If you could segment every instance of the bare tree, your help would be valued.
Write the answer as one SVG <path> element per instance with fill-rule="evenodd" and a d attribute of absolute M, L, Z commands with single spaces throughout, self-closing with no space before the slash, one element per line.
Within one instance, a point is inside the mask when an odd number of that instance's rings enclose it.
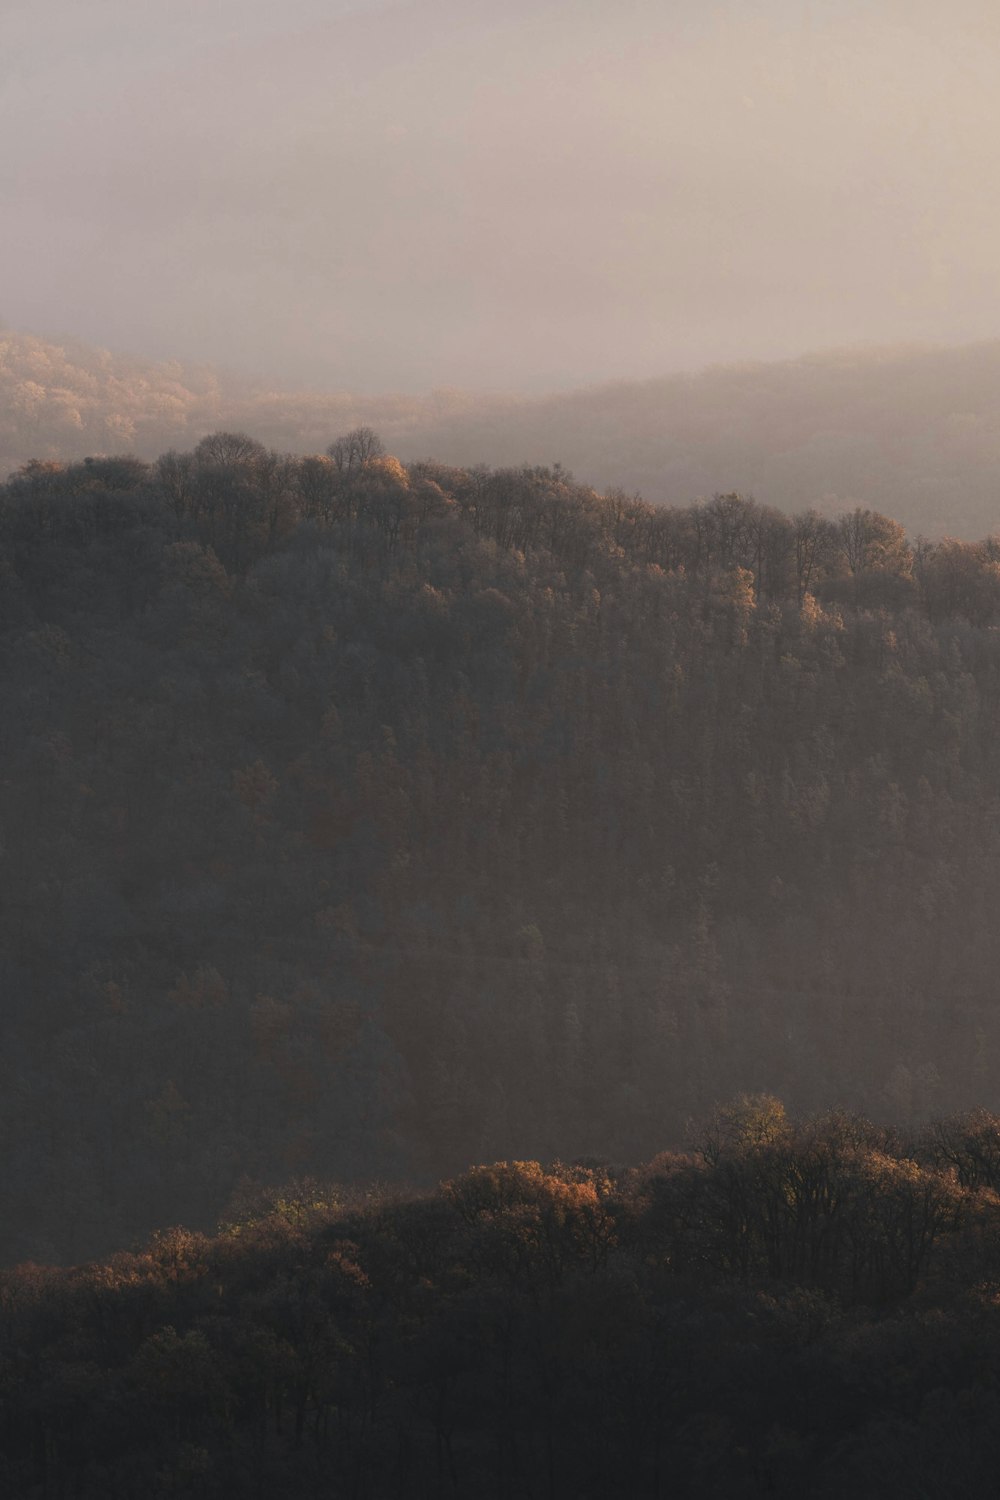
<path fill-rule="evenodd" d="M 226 467 L 254 462 L 266 456 L 267 451 L 262 444 L 244 433 L 220 431 L 207 436 L 198 443 L 194 450 L 194 457 L 199 466 Z"/>
<path fill-rule="evenodd" d="M 327 454 L 333 461 L 335 468 L 341 472 L 351 472 L 361 468 L 370 461 L 384 456 L 386 451 L 381 438 L 371 427 L 362 425 L 339 437 L 328 447 Z"/>
<path fill-rule="evenodd" d="M 812 591 L 815 583 L 821 579 L 837 546 L 838 534 L 834 524 L 822 517 L 814 508 L 792 516 L 792 534 L 797 596 L 800 605 L 803 601 L 805 594 Z"/>

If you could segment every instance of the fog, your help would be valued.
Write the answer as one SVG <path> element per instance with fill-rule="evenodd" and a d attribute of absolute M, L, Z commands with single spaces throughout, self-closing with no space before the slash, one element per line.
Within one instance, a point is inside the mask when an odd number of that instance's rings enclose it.
<path fill-rule="evenodd" d="M 917 0 L 697 0 L 418 0 L 414 3 L 234 0 L 6 1 L 0 21 L 0 197 L 3 209 L 0 311 L 10 323 L 48 334 L 66 333 L 146 355 L 211 361 L 298 385 L 374 391 L 448 386 L 535 391 L 865 341 L 978 339 L 1000 333 L 1000 205 L 993 190 L 1000 151 L 1000 14 L 985 0 L 942 6 Z"/>

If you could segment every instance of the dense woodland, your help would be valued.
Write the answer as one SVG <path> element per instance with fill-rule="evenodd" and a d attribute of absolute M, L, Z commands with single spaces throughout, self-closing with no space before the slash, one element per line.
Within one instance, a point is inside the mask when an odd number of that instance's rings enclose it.
<path fill-rule="evenodd" d="M 669 1499 L 885 1500 L 892 1496 L 977 1500 L 995 1496 L 1000 1446 L 1000 1119 L 982 1114 L 936 1122 L 910 1141 L 842 1113 L 794 1125 L 774 1098 L 753 1098 L 723 1110 L 701 1130 L 690 1154 L 663 1154 L 637 1170 L 515 1162 L 471 1169 L 426 1195 L 348 1194 L 301 1181 L 281 1195 L 245 1195 L 213 1237 L 176 1229 L 156 1235 L 144 1250 L 69 1271 L 26 1266 L 0 1274 L 0 1484 L 14 1500 L 314 1497 L 501 1500 Z"/>
<path fill-rule="evenodd" d="M 77 1260 L 119 1249 L 168 1222 L 210 1229 L 234 1193 L 295 1176 L 430 1184 L 479 1160 L 585 1158 L 634 1163 L 684 1139 L 687 1121 L 740 1092 L 774 1091 L 794 1110 L 852 1109 L 911 1128 L 927 1117 L 996 1102 L 1000 1084 L 1000 735 L 1000 543 L 910 542 L 895 521 L 873 512 L 782 514 L 734 494 L 678 509 L 584 488 L 559 469 L 458 470 L 427 462 L 403 466 L 360 428 L 319 456 L 292 459 L 224 431 L 149 465 L 130 457 L 26 466 L 0 492 L 0 979 L 4 993 L 0 1109 L 4 1162 L 0 1254 L 6 1262 Z"/>
<path fill-rule="evenodd" d="M 426 395 L 287 390 L 208 367 L 141 361 L 71 340 L 56 342 L 0 328 L 0 479 L 32 458 L 78 461 L 88 454 L 130 452 L 149 460 L 168 448 L 188 449 L 211 429 L 247 429 L 270 447 L 305 454 L 324 449 L 333 434 L 364 423 L 378 428 L 391 451 L 409 461 L 430 452 L 454 464 L 550 464 L 558 458 L 590 485 L 637 490 L 655 503 L 685 503 L 697 496 L 738 489 L 789 512 L 816 506 L 828 517 L 860 505 L 891 514 L 914 535 L 978 537 L 995 529 L 1000 465 L 1000 342 L 959 347 L 845 350 L 778 362 L 749 364 L 532 397 L 439 390 Z"/>

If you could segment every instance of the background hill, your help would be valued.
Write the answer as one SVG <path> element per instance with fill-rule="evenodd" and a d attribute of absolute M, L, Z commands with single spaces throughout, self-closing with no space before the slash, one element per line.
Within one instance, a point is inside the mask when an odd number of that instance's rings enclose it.
<path fill-rule="evenodd" d="M 188 447 L 215 427 L 247 428 L 270 446 L 296 453 L 321 452 L 337 433 L 361 422 L 374 425 L 404 461 L 428 456 L 456 464 L 561 463 L 596 488 L 618 485 L 654 502 L 685 503 L 701 495 L 738 490 L 790 512 L 813 505 L 829 514 L 859 504 L 894 515 L 913 533 L 975 537 L 993 533 L 1000 515 L 1000 340 L 957 348 L 848 351 L 600 386 L 537 399 L 443 391 L 421 396 L 278 391 L 207 368 L 143 362 L 70 341 L 58 345 L 23 333 L 0 333 L 0 473 L 9 472 L 31 458 L 78 459 L 88 454 L 130 451 L 149 459 L 169 447 Z"/>

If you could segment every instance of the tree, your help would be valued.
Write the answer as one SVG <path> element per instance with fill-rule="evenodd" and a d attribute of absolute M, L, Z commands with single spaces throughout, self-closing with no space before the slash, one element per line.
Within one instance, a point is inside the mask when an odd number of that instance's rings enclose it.
<path fill-rule="evenodd" d="M 262 444 L 242 432 L 221 431 L 206 436 L 194 448 L 194 457 L 199 466 L 226 467 L 249 464 L 266 456 L 266 450 Z"/>
<path fill-rule="evenodd" d="M 902 525 L 872 510 L 856 507 L 854 511 L 846 513 L 840 517 L 838 528 L 843 554 L 851 574 L 856 578 L 872 573 L 893 573 L 908 577 L 912 569 L 912 556 Z"/>
<path fill-rule="evenodd" d="M 807 593 L 813 592 L 836 550 L 837 540 L 836 527 L 813 509 L 793 515 L 792 524 L 797 601 L 801 606 Z"/>
<path fill-rule="evenodd" d="M 350 473 L 363 467 L 371 460 L 385 456 L 386 450 L 380 437 L 370 426 L 362 425 L 337 438 L 327 449 L 327 453 L 332 460 L 336 469 L 340 472 Z"/>

